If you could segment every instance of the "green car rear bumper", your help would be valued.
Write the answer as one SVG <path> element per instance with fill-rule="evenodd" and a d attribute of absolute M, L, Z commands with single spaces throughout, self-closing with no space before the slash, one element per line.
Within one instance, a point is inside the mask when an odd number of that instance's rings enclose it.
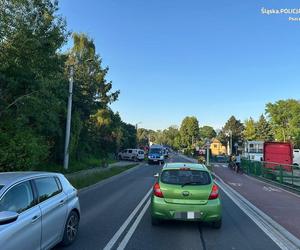
<path fill-rule="evenodd" d="M 157 196 L 152 196 L 151 201 L 151 216 L 156 219 L 163 220 L 181 220 L 194 221 L 213 222 L 221 220 L 222 216 L 221 202 L 219 198 L 212 200 L 208 200 L 208 202 L 204 205 L 177 204 L 171 203 L 166 203 L 163 198 L 155 197 Z M 186 214 L 189 212 L 194 212 L 196 218 L 189 219 L 183 216 L 178 216 L 178 214 Z"/>

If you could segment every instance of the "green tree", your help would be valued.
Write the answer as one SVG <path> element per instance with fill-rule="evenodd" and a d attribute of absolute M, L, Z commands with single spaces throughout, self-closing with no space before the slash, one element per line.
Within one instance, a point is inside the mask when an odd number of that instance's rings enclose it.
<path fill-rule="evenodd" d="M 199 123 L 196 117 L 192 116 L 193 117 L 185 117 L 182 122 L 181 124 L 180 131 L 181 142 L 183 146 L 187 147 L 191 147 L 193 143 L 197 142 L 197 141 L 199 137 Z"/>
<path fill-rule="evenodd" d="M 244 125 L 245 127 L 243 133 L 244 138 L 249 141 L 254 140 L 257 138 L 256 129 L 256 124 L 252 117 L 248 118 L 250 119 L 245 120 Z"/>
<path fill-rule="evenodd" d="M 202 126 L 204 127 L 200 127 L 199 132 L 200 137 L 203 141 L 204 140 L 207 138 L 207 139 L 211 139 L 215 137 L 216 137 L 216 131 L 212 128 L 214 127 L 208 126 Z"/>
<path fill-rule="evenodd" d="M 218 138 L 222 143 L 223 145 L 227 145 L 228 141 L 230 140 L 230 136 L 232 136 L 232 139 L 231 152 L 234 152 L 234 147 L 235 143 L 241 144 L 243 140 L 243 135 L 244 127 L 240 120 L 238 120 L 233 116 L 231 116 L 222 129 L 218 136 Z"/>
<path fill-rule="evenodd" d="M 270 119 L 271 125 L 273 129 L 276 140 L 282 141 L 286 141 L 288 140 L 293 141 L 297 147 L 300 143 L 299 139 L 300 131 L 300 101 L 292 99 L 288 99 L 286 100 L 280 100 L 274 103 L 268 103 L 266 106 L 266 113 Z"/>
<path fill-rule="evenodd" d="M 179 131 L 177 126 L 170 126 L 170 127 L 164 130 L 163 129 L 164 140 L 164 144 L 170 146 L 174 148 L 176 147 L 175 144 L 175 140 L 179 135 Z"/>
<path fill-rule="evenodd" d="M 50 159 L 58 159 L 62 156 L 60 153 L 63 131 L 65 108 L 65 99 L 67 95 L 66 80 L 63 74 L 65 58 L 56 52 L 65 44 L 68 35 L 64 20 L 57 15 L 58 5 L 57 1 L 43 0 L 36 1 L 26 0 L 20 0 L 10 1 L 0 0 L 0 83 L 0 133 L 2 138 L 0 142 L 0 167 L 5 170 L 7 166 L 11 169 L 30 169 Z"/>
<path fill-rule="evenodd" d="M 102 68 L 102 59 L 96 53 L 96 49 L 93 40 L 88 37 L 84 34 L 73 33 L 74 45 L 68 55 L 68 59 L 66 65 L 67 69 L 74 67 L 74 73 L 73 109 L 74 116 L 79 116 L 81 119 L 72 119 L 72 135 L 71 138 L 73 147 L 71 148 L 72 158 L 79 160 L 87 155 L 99 155 L 100 152 L 107 154 L 108 151 L 114 151 L 117 146 L 112 141 L 117 138 L 112 136 L 113 130 L 116 136 L 116 125 L 113 121 L 114 114 L 109 108 L 109 104 L 117 100 L 120 91 L 112 91 L 112 83 L 106 80 L 108 68 Z M 123 125 L 120 120 L 118 123 L 119 126 Z M 66 77 L 70 72 L 67 70 Z M 74 131 L 73 128 L 78 128 Z M 120 130 L 118 133 L 121 134 Z"/>
<path fill-rule="evenodd" d="M 273 134 L 272 129 L 269 123 L 266 119 L 264 115 L 261 115 L 255 126 L 256 135 L 256 139 L 258 140 L 267 141 L 272 141 L 274 138 Z"/>

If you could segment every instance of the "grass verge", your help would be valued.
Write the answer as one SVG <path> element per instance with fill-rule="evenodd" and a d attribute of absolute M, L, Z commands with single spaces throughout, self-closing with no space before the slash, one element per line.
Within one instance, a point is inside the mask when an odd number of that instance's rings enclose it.
<path fill-rule="evenodd" d="M 78 189 L 80 189 L 94 184 L 100 181 L 108 178 L 121 173 L 129 169 L 138 165 L 139 164 L 132 164 L 122 167 L 114 167 L 94 173 L 88 173 L 82 176 L 77 177 L 73 177 L 69 179 L 69 180 L 74 187 Z"/>
<path fill-rule="evenodd" d="M 83 170 L 90 169 L 102 166 L 116 162 L 118 162 L 114 159 L 109 159 L 92 157 L 88 157 L 79 161 L 70 161 L 69 168 L 68 170 L 64 170 L 63 165 L 53 164 L 46 164 L 37 168 L 32 170 L 39 171 L 57 172 L 64 173 L 72 173 L 77 172 Z"/>

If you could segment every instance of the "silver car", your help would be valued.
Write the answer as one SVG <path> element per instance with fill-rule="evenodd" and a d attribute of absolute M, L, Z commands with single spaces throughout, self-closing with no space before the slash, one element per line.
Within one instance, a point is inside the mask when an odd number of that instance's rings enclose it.
<path fill-rule="evenodd" d="M 62 174 L 54 173 L 30 172 L 12 172 L 10 173 L 0 173 L 0 246 L 1 250 L 15 250 L 20 249 L 24 250 L 49 249 L 60 243 L 64 245 L 68 245 L 75 241 L 78 232 L 80 213 L 80 206 L 77 191 Z"/>

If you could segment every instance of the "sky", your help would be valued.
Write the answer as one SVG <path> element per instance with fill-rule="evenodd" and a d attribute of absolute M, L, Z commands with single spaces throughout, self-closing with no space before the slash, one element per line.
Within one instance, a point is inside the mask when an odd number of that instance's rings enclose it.
<path fill-rule="evenodd" d="M 254 0 L 248 1 L 230 0 L 87 0 L 60 0 L 60 14 L 66 18 L 68 30 L 72 32 L 84 32 L 94 40 L 97 52 L 103 59 L 103 65 L 110 68 L 107 79 L 112 81 L 114 90 L 120 89 L 121 93 L 118 101 L 112 104 L 112 109 L 119 112 L 122 118 L 126 122 L 150 129 L 164 129 L 172 125 L 179 125 L 185 116 L 196 116 L 201 126 L 210 125 L 217 129 L 222 127 L 231 115 L 243 121 L 251 116 L 256 119 L 264 112 L 266 103 L 289 98 L 300 99 L 300 14 L 278 14 L 268 15 L 262 13 L 262 8 L 273 9 L 300 8 L 300 2 L 296 0 Z M 289 21 L 290 17 L 299 19 L 299 21 Z M 71 41 L 65 47 L 71 47 Z"/>

